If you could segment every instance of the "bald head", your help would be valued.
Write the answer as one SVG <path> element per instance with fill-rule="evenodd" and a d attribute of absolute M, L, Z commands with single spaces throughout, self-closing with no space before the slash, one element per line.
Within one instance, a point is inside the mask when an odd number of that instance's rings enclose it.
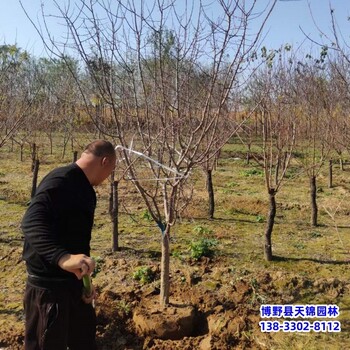
<path fill-rule="evenodd" d="M 95 140 L 86 146 L 84 153 L 89 153 L 97 157 L 115 157 L 115 151 L 114 147 L 109 141 L 101 140 Z"/>
<path fill-rule="evenodd" d="M 87 145 L 80 158 L 76 163 L 84 172 L 88 179 L 90 183 L 94 186 L 98 185 L 104 181 L 111 173 L 114 170 L 116 162 L 116 155 L 114 147 L 109 141 L 101 140 L 96 140 Z"/>

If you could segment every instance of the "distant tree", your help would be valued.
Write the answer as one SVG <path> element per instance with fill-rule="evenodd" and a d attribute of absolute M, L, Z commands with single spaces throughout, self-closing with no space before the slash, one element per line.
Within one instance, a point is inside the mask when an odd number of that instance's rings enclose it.
<path fill-rule="evenodd" d="M 343 160 L 347 153 L 350 154 L 350 123 L 348 118 L 350 111 L 350 62 L 347 62 L 340 54 L 334 54 L 332 58 L 328 57 L 327 65 L 329 85 L 328 93 L 331 104 L 332 121 L 330 126 L 331 130 L 331 134 L 333 137 L 332 148 L 339 158 L 341 170 L 344 170 L 343 164 Z"/>
<path fill-rule="evenodd" d="M 62 59 L 56 59 L 41 58 L 37 60 L 37 70 L 38 72 L 36 81 L 33 83 L 37 85 L 38 94 L 35 105 L 35 111 L 38 118 L 37 127 L 45 133 L 49 140 L 51 155 L 53 150 L 53 135 L 58 132 L 62 133 L 62 158 L 65 154 L 67 145 L 74 137 L 75 126 L 78 122 L 79 107 L 78 96 L 78 91 L 71 72 L 72 70 L 75 74 L 79 74 L 78 62 L 70 57 L 66 56 Z"/>
<path fill-rule="evenodd" d="M 32 88 L 31 81 L 32 75 L 34 74 L 32 61 L 28 53 L 15 45 L 9 45 L 5 44 L 0 46 L 0 148 L 10 139 L 16 134 L 27 120 L 31 109 L 32 103 L 36 93 Z"/>
<path fill-rule="evenodd" d="M 350 79 L 349 70 L 350 64 L 349 37 L 343 32 L 338 24 L 338 20 L 337 16 L 346 16 L 348 15 L 336 13 L 330 2 L 329 7 L 329 24 L 327 27 L 331 29 L 326 33 L 321 27 L 321 23 L 318 23 L 316 17 L 314 17 L 314 23 L 319 35 L 316 38 L 304 33 L 308 40 L 320 48 L 320 56 L 316 61 L 316 63 L 323 65 L 326 70 L 324 75 L 328 75 L 328 79 L 329 87 L 328 92 L 331 97 L 329 100 L 333 105 L 332 113 L 331 134 L 333 138 L 332 147 L 340 157 L 340 165 L 343 169 L 342 154 L 345 149 L 349 152 L 349 125 L 348 121 L 350 88 Z"/>

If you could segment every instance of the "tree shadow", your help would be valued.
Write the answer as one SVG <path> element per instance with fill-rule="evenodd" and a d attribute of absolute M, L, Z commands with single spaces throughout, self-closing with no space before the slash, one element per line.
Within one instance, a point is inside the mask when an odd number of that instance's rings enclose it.
<path fill-rule="evenodd" d="M 154 258 L 160 258 L 161 256 L 161 252 L 159 251 L 147 249 L 137 249 L 132 247 L 124 246 L 118 248 L 118 252 L 121 252 L 132 253 L 136 255 L 147 255 L 147 257 Z"/>
<path fill-rule="evenodd" d="M 260 223 L 255 220 L 251 220 L 235 218 L 227 218 L 215 217 L 211 219 L 207 217 L 193 217 L 192 220 L 200 221 L 215 222 L 224 222 L 231 223 L 240 222 L 249 223 L 258 224 Z M 187 218 L 183 218 L 182 220 L 186 219 L 187 221 Z"/>
<path fill-rule="evenodd" d="M 0 237 L 0 243 L 9 244 L 14 243 L 12 242 L 17 243 L 23 243 L 24 239 L 24 238 L 20 237 L 22 238 L 10 238 Z"/>
<path fill-rule="evenodd" d="M 256 220 L 252 220 L 236 218 L 224 218 L 214 217 L 213 221 L 216 221 L 221 222 L 219 221 L 225 222 L 229 222 L 227 223 L 233 222 L 231 223 L 239 222 L 250 223 L 257 224 L 266 223 L 264 222 L 257 222 Z M 243 214 L 246 215 L 248 214 Z"/>
<path fill-rule="evenodd" d="M 283 262 L 302 261 L 308 261 L 322 264 L 341 265 L 350 265 L 350 261 L 348 260 L 343 260 L 339 261 L 335 260 L 326 260 L 311 258 L 299 257 L 301 258 L 291 257 L 286 257 L 278 256 L 274 255 L 272 261 L 277 262 Z"/>
<path fill-rule="evenodd" d="M 16 316 L 16 317 L 21 319 L 24 318 L 24 310 L 22 309 L 1 309 L 0 311 L 0 315 L 9 315 Z"/>

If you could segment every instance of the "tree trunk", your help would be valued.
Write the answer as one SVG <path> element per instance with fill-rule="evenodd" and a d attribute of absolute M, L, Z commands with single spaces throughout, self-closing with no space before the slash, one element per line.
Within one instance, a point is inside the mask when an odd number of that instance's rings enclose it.
<path fill-rule="evenodd" d="M 213 164 L 213 170 L 216 170 L 218 166 L 219 161 L 221 154 L 221 150 L 219 150 L 216 155 L 215 158 L 215 160 Z"/>
<path fill-rule="evenodd" d="M 31 198 L 33 198 L 36 192 L 37 184 L 38 174 L 39 170 L 39 166 L 40 164 L 38 159 L 36 159 L 35 162 L 33 172 L 33 178 L 32 185 Z"/>
<path fill-rule="evenodd" d="M 75 151 L 73 153 L 73 162 L 74 164 L 77 160 L 78 153 L 79 152 Z"/>
<path fill-rule="evenodd" d="M 113 170 L 110 176 L 110 184 L 109 201 L 109 209 L 108 211 L 110 215 L 111 219 L 112 219 L 113 204 L 114 190 L 115 173 Z"/>
<path fill-rule="evenodd" d="M 246 164 L 248 165 L 250 164 L 251 154 L 251 146 L 249 143 L 248 148 L 248 150 L 246 156 Z"/>
<path fill-rule="evenodd" d="M 332 164 L 332 159 L 330 159 L 329 162 L 329 188 L 332 188 L 333 186 L 333 179 Z"/>
<path fill-rule="evenodd" d="M 31 170 L 33 173 L 36 164 L 37 154 L 37 148 L 36 143 L 33 143 L 32 146 L 32 150 L 31 155 L 32 163 Z"/>
<path fill-rule="evenodd" d="M 66 152 L 67 145 L 69 141 L 70 137 L 70 135 L 66 135 L 69 133 L 67 131 L 65 135 L 64 134 L 63 143 L 62 158 L 63 159 L 64 159 Z"/>
<path fill-rule="evenodd" d="M 278 154 L 277 157 L 276 161 L 275 176 L 275 184 L 278 184 L 279 172 L 281 165 L 281 161 L 280 154 Z"/>
<path fill-rule="evenodd" d="M 118 186 L 119 182 L 117 181 L 113 181 L 113 187 L 112 185 L 113 195 L 112 216 L 112 223 L 113 227 L 112 236 L 112 251 L 115 252 L 119 250 L 118 231 L 118 214 L 119 210 L 118 203 Z"/>
<path fill-rule="evenodd" d="M 170 266 L 170 249 L 169 245 L 170 231 L 170 225 L 167 225 L 164 231 L 162 231 L 162 245 L 161 268 L 161 272 L 160 295 L 160 305 L 164 307 L 165 305 L 169 304 L 170 280 L 169 282 Z"/>
<path fill-rule="evenodd" d="M 209 169 L 207 171 L 206 188 L 207 186 L 208 196 L 208 205 L 209 203 L 208 210 L 208 214 L 210 219 L 213 219 L 214 215 L 215 208 L 214 191 L 212 177 L 212 171 L 213 170 Z"/>
<path fill-rule="evenodd" d="M 276 209 L 275 190 L 270 188 L 269 193 L 269 211 L 266 229 L 265 234 L 265 240 L 264 251 L 265 259 L 268 261 L 272 261 L 273 257 L 272 252 L 272 238 L 271 240 L 276 213 Z"/>
<path fill-rule="evenodd" d="M 282 169 L 285 169 L 286 167 L 288 156 L 288 152 L 284 152 L 283 160 Z"/>
<path fill-rule="evenodd" d="M 23 162 L 23 152 L 24 144 L 20 144 L 20 161 Z"/>
<path fill-rule="evenodd" d="M 341 172 L 342 171 L 344 171 L 344 163 L 342 158 L 339 159 L 340 165 Z"/>
<path fill-rule="evenodd" d="M 316 178 L 315 176 L 311 176 L 310 179 L 310 190 L 311 210 L 311 225 L 314 227 L 318 226 L 317 225 L 317 220 L 318 212 L 316 196 L 317 189 L 316 184 Z"/>
<path fill-rule="evenodd" d="M 51 131 L 49 135 L 50 149 L 50 153 L 52 156 L 53 152 L 53 137 Z"/>

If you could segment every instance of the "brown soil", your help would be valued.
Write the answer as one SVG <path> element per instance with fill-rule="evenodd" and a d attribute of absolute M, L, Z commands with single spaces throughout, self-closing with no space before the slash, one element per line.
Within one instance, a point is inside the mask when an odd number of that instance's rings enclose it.
<path fill-rule="evenodd" d="M 185 264 L 177 262 L 171 277 L 171 290 L 170 305 L 164 309 L 160 308 L 158 299 L 159 291 L 156 281 L 148 285 L 130 287 L 129 283 L 123 287 L 122 283 L 117 283 L 113 286 L 105 287 L 98 299 L 99 341 L 101 349 L 219 349 L 246 348 L 251 345 L 244 335 L 245 331 L 259 332 L 259 307 L 256 297 L 256 291 L 243 279 L 236 280 L 226 267 L 217 267 L 219 261 L 204 260 Z M 127 272 L 131 260 L 107 258 L 104 262 L 109 265 L 125 266 L 126 269 L 117 273 L 119 282 L 128 280 L 122 272 Z M 270 275 L 260 277 L 268 290 L 269 288 L 267 281 L 271 281 Z M 125 303 L 130 303 L 131 308 L 128 314 L 125 309 Z M 120 306 L 122 300 L 124 311 Z"/>
<path fill-rule="evenodd" d="M 235 280 L 227 268 L 221 267 L 219 261 L 211 261 L 207 259 L 197 262 L 174 260 L 174 267 L 171 277 L 171 288 L 170 305 L 164 309 L 160 308 L 158 299 L 159 291 L 159 262 L 150 258 L 149 263 L 155 272 L 156 281 L 143 285 L 132 279 L 132 272 L 140 263 L 137 253 L 125 250 L 114 254 L 107 254 L 100 265 L 100 270 L 95 279 L 98 290 L 98 297 L 96 301 L 96 309 L 98 322 L 97 333 L 99 348 L 108 350 L 122 349 L 224 349 L 239 344 L 246 347 L 247 343 L 242 334 L 248 330 L 258 330 L 258 306 L 254 301 L 254 291 L 245 280 Z M 0 348 L 11 349 L 21 349 L 23 345 L 23 311 L 21 305 L 17 305 L 17 311 L 8 309 L 7 315 L 3 312 L 0 328 Z M 24 266 L 20 266 L 23 273 L 19 283 L 8 299 L 21 300 L 24 286 Z M 11 252 L 11 258 L 19 258 L 21 251 L 19 248 Z M 14 267 L 8 266 L 10 274 Z M 266 275 L 262 278 L 266 281 Z"/>
<path fill-rule="evenodd" d="M 154 350 L 167 349 L 198 349 L 202 350 L 229 349 L 268 349 L 266 342 L 271 336 L 261 332 L 259 326 L 259 308 L 262 303 L 284 304 L 296 302 L 306 290 L 312 291 L 316 294 L 329 295 L 329 301 L 349 291 L 350 285 L 336 279 L 321 279 L 314 281 L 278 272 L 248 274 L 240 273 L 239 276 L 231 271 L 223 258 L 203 259 L 199 261 L 172 259 L 171 286 L 170 305 L 162 310 L 158 304 L 159 288 L 159 258 L 144 258 L 140 252 L 125 249 L 114 254 L 106 253 L 102 258 L 99 264 L 100 271 L 94 279 L 98 292 L 96 308 L 98 322 L 97 333 L 99 349 L 103 350 L 148 349 Z M 7 306 L 7 311 L 2 310 L 0 325 L 0 349 L 23 349 L 23 308 L 18 304 L 12 309 Z M 7 267 L 9 275 L 20 265 L 22 276 L 12 286 L 12 290 L 5 301 L 9 306 L 11 301 L 21 300 L 24 286 L 24 268 L 19 261 L 16 265 Z M 155 278 L 153 282 L 143 285 L 131 278 L 135 267 L 146 265 L 151 267 Z M 19 260 L 21 249 L 11 250 L 11 259 Z M 3 286 L 9 283 L 4 281 Z"/>

